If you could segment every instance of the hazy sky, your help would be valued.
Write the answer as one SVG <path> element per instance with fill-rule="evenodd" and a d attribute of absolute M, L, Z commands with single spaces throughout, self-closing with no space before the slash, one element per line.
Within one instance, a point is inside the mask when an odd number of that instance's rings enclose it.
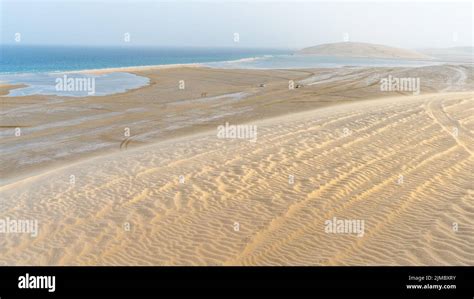
<path fill-rule="evenodd" d="M 323 43 L 343 41 L 346 32 L 350 41 L 369 42 L 409 48 L 467 46 L 473 46 L 473 5 L 471 1 L 456 2 L 452 1 L 423 2 L 403 1 L 394 2 L 354 1 L 349 2 L 295 1 L 183 1 L 66 0 L 58 1 L 26 0 L 0 0 L 1 18 L 1 43 L 15 43 L 15 33 L 21 33 L 21 44 L 103 45 L 124 45 L 124 33 L 130 33 L 130 45 L 179 46 L 226 46 L 299 48 Z M 239 33 L 239 44 L 234 43 L 234 33 Z"/>

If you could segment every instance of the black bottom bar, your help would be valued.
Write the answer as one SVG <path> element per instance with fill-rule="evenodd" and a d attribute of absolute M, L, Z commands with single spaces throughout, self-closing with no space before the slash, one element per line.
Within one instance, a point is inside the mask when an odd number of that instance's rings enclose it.
<path fill-rule="evenodd" d="M 285 296 L 293 298 L 333 297 L 414 298 L 426 297 L 435 298 L 474 298 L 474 267 L 469 267 L 0 267 L 0 299 L 37 296 L 54 298 L 129 297 L 134 298 L 193 297 L 217 297 L 221 298 L 230 296 L 249 297 L 266 297 Z M 54 292 L 52 292 L 52 278 L 48 281 L 46 276 L 54 276 Z M 32 290 L 34 286 L 43 288 Z"/>

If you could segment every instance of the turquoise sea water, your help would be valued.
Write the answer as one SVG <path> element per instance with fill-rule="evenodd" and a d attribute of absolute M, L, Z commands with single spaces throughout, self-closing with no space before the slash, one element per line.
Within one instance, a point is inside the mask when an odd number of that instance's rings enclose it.
<path fill-rule="evenodd" d="M 13 90 L 8 96 L 22 96 L 36 94 L 71 96 L 88 96 L 86 91 L 57 91 L 55 80 L 65 72 L 81 70 L 137 66 L 198 63 L 211 67 L 222 68 L 279 69 L 292 68 L 314 68 L 356 66 L 423 66 L 437 63 L 429 61 L 410 61 L 382 59 L 327 57 L 300 55 L 293 55 L 291 50 L 271 49 L 217 48 L 182 48 L 164 47 L 160 48 L 116 47 L 81 47 L 47 46 L 1 45 L 0 50 L 0 82 L 14 84 L 26 84 L 27 87 Z M 98 96 L 122 92 L 148 84 L 149 79 L 123 72 L 100 75 L 71 74 L 74 78 L 87 77 L 94 77 L 96 90 L 94 95 Z"/>
<path fill-rule="evenodd" d="M 185 48 L 163 47 L 159 48 L 143 47 L 80 47 L 3 45 L 0 49 L 0 73 L 26 73 L 65 71 L 137 66 L 200 63 L 236 60 L 267 55 L 287 54 L 292 51 L 287 50 L 265 49 L 221 48 Z"/>

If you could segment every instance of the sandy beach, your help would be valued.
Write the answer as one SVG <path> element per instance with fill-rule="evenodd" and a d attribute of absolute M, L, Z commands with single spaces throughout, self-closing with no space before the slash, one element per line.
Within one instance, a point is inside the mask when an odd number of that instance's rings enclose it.
<path fill-rule="evenodd" d="M 2 179 L 0 190 L 0 219 L 34 219 L 38 221 L 38 235 L 4 234 L 0 240 L 0 264 L 5 265 L 474 265 L 474 188 L 473 184 L 474 150 L 474 84 L 473 67 L 469 65 L 441 65 L 414 68 L 392 67 L 273 70 L 229 70 L 200 67 L 139 68 L 125 70 L 151 79 L 148 86 L 109 96 L 79 98 L 54 96 L 1 97 Z M 408 92 L 381 92 L 379 81 L 388 76 L 420 77 L 421 91 L 418 96 Z M 217 138 L 217 127 L 227 124 L 256 126 L 258 133 L 256 140 Z M 363 235 L 327 233 L 325 222 L 336 218 L 364 220 Z M 185 82 L 185 89 L 178 89 L 181 79 Z M 0 93 L 15 87 L 3 86 Z M 289 88 L 290 80 L 297 88 Z"/>

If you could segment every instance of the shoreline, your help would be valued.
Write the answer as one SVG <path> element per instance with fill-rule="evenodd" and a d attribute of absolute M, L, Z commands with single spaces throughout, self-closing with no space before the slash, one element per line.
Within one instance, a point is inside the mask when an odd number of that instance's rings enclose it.
<path fill-rule="evenodd" d="M 163 69 L 186 67 L 196 67 L 211 68 L 205 65 L 211 63 L 233 63 L 243 61 L 251 61 L 267 57 L 268 56 L 273 56 L 276 54 L 265 54 L 265 55 L 242 58 L 232 60 L 212 61 L 193 63 L 184 63 L 164 64 L 142 65 L 131 66 L 115 67 L 109 67 L 88 69 L 68 70 L 59 70 L 49 71 L 33 72 L 29 71 L 23 72 L 10 72 L 0 73 L 0 75 L 25 74 L 45 73 L 50 74 L 69 74 L 73 73 L 90 74 L 104 74 L 116 72 L 136 72 L 152 70 Z M 8 82 L 0 81 L 0 86 Z M 277 55 L 283 55 L 282 53 Z M 289 53 L 284 55 L 290 55 Z"/>
<path fill-rule="evenodd" d="M 28 85 L 24 84 L 12 84 L 4 82 L 0 82 L 0 97 L 7 96 L 10 92 L 10 91 L 15 89 L 28 87 Z"/>
<path fill-rule="evenodd" d="M 113 67 L 90 69 L 68 70 L 41 71 L 39 72 L 33 72 L 29 71 L 23 72 L 12 72 L 0 73 L 0 75 L 6 76 L 10 75 L 25 74 L 38 74 L 36 73 L 45 74 L 72 74 L 76 73 L 83 74 L 97 74 L 97 75 L 110 73 L 121 72 L 138 72 L 151 70 L 164 69 L 186 67 L 192 68 L 196 67 L 200 67 L 207 68 L 203 63 L 186 63 L 182 64 L 167 64 L 135 66 Z M 0 81 L 0 86 L 11 85 L 11 83 L 4 81 Z"/>
<path fill-rule="evenodd" d="M 192 68 L 201 67 L 205 68 L 206 66 L 200 63 L 190 63 L 188 64 L 174 64 L 152 65 L 141 66 L 119 67 L 108 68 L 96 69 L 87 69 L 75 71 L 60 71 L 57 73 L 64 74 L 78 73 L 83 74 L 93 74 L 98 75 L 110 73 L 121 72 L 127 72 L 131 73 L 148 71 L 155 70 L 165 69 L 180 68 Z"/>
<path fill-rule="evenodd" d="M 343 56 L 335 55 L 329 56 L 317 54 L 303 54 L 294 53 L 290 54 L 273 54 L 249 57 L 232 60 L 212 61 L 208 62 L 188 63 L 164 64 L 143 65 L 116 67 L 109 67 L 88 69 L 68 70 L 41 71 L 35 72 L 30 71 L 20 72 L 10 72 L 0 73 L 0 75 L 33 74 L 37 73 L 58 74 L 72 74 L 76 73 L 81 74 L 91 74 L 98 75 L 119 72 L 138 72 L 163 69 L 186 67 L 193 68 L 197 67 L 208 68 L 214 68 L 206 65 L 210 63 L 230 63 L 259 60 L 268 56 L 283 55 L 305 57 L 324 57 L 333 58 L 364 59 L 368 59 L 407 62 L 419 62 L 434 63 L 425 66 L 442 65 L 447 65 L 451 64 L 458 65 L 473 65 L 474 61 L 447 60 L 434 57 L 430 59 L 389 58 L 387 58 L 364 56 Z M 373 67 L 410 67 L 415 68 L 421 66 L 399 65 L 388 66 L 380 65 L 356 65 L 348 64 L 346 65 L 342 65 L 327 67 L 317 66 L 313 66 L 305 68 L 291 67 L 275 68 L 238 68 L 236 69 L 249 70 L 276 70 L 280 69 L 284 70 L 301 69 L 327 68 L 346 67 L 360 67 L 364 68 Z M 0 81 L 0 86 L 11 83 Z M 221 69 L 219 66 L 215 69 Z"/>

